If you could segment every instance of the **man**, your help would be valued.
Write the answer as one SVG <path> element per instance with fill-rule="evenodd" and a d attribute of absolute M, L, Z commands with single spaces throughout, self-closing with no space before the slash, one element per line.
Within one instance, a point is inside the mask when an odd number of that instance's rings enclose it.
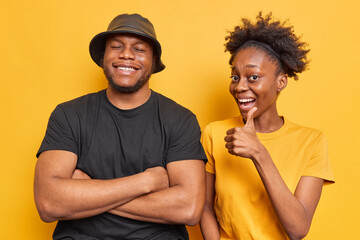
<path fill-rule="evenodd" d="M 161 72 L 165 67 L 161 60 L 161 45 L 157 40 L 153 26 L 149 20 L 137 14 L 130 15 L 124 14 L 116 17 L 109 25 L 108 30 L 95 36 L 90 43 L 90 54 L 95 63 L 102 68 L 109 83 L 108 88 L 97 93 L 90 94 L 59 105 L 51 115 L 45 137 L 37 154 L 38 158 L 35 173 L 34 190 L 36 206 L 43 221 L 48 222 L 59 220 L 53 236 L 54 239 L 189 239 L 184 224 L 191 225 L 197 224 L 200 218 L 204 202 L 205 193 L 204 180 L 204 162 L 206 158 L 200 143 L 200 131 L 195 115 L 171 100 L 151 90 L 148 81 L 152 73 Z"/>

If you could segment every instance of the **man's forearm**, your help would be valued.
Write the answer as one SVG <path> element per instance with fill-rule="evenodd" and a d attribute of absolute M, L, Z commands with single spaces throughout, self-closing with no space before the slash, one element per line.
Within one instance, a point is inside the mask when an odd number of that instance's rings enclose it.
<path fill-rule="evenodd" d="M 107 180 L 87 180 L 52 178 L 47 184 L 43 184 L 35 188 L 36 200 L 40 215 L 44 221 L 49 222 L 57 220 L 68 220 L 88 217 L 100 214 L 143 194 L 146 194 L 149 190 L 146 189 L 145 179 L 140 175 L 135 175 L 133 176 L 119 179 Z"/>
<path fill-rule="evenodd" d="M 34 189 L 35 202 L 41 218 L 46 222 L 50 222 L 61 219 L 65 220 L 83 218 L 93 216 L 107 211 L 130 200 L 147 193 L 160 190 L 168 187 L 168 178 L 165 169 L 160 167 L 149 169 L 142 173 L 122 178 L 107 180 L 85 179 L 72 179 L 72 177 L 77 160 L 74 154 L 64 151 L 49 151 L 41 154 L 38 161 L 35 172 Z"/>
<path fill-rule="evenodd" d="M 141 196 L 117 207 L 109 212 L 120 216 L 142 221 L 161 223 L 166 224 L 182 224 L 193 225 L 197 224 L 200 218 L 203 202 L 199 200 L 199 197 L 186 193 L 186 191 L 179 186 L 175 186 L 161 191 Z"/>
<path fill-rule="evenodd" d="M 109 212 L 117 215 L 137 220 L 168 224 L 178 224 L 195 225 L 199 222 L 204 204 L 205 198 L 205 176 L 204 163 L 201 161 L 191 161 L 183 161 L 174 164 L 168 168 L 168 174 L 172 183 L 171 178 L 174 178 L 173 184 L 170 188 L 157 192 L 141 196 L 113 209 Z"/>

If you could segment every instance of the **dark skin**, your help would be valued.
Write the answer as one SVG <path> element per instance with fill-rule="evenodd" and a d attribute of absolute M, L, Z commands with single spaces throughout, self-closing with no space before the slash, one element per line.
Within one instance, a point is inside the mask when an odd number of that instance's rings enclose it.
<path fill-rule="evenodd" d="M 265 43 L 270 43 L 272 49 L 280 55 L 283 65 L 286 66 L 286 74 L 290 77 L 296 80 L 298 79 L 298 74 L 307 69 L 309 62 L 307 58 L 307 53 L 310 51 L 307 43 L 301 41 L 299 37 L 295 35 L 293 26 L 289 26 L 287 21 L 280 21 L 273 18 L 272 13 L 263 16 L 261 10 L 256 17 L 256 21 L 254 22 L 247 18 L 242 18 L 242 22 L 240 26 L 236 26 L 233 32 L 231 32 L 225 39 L 227 40 L 226 47 L 226 51 L 228 51 L 235 57 L 237 49 L 249 40 L 255 40 Z"/>
<path fill-rule="evenodd" d="M 78 158 L 73 152 L 54 150 L 41 153 L 36 165 L 34 183 L 34 193 L 36 206 L 43 221 L 48 222 L 59 220 L 69 220 L 90 217 L 107 212 L 138 220 L 161 223 L 194 225 L 198 223 L 203 207 L 205 196 L 205 167 L 203 160 L 191 159 L 185 159 L 167 164 L 166 169 L 162 167 L 156 167 L 148 169 L 143 172 L 128 177 L 106 180 L 90 179 L 88 175 L 76 168 Z M 144 76 L 151 74 L 156 57 L 153 54 L 152 46 L 142 38 L 129 34 L 116 34 L 109 37 L 106 43 L 103 66 L 116 84 L 122 87 L 132 87 L 138 82 L 144 80 Z M 147 101 L 151 92 L 147 80 L 135 93 L 124 93 L 109 85 L 107 91 L 108 98 L 113 105 L 121 109 L 131 109 L 141 105 Z"/>
<path fill-rule="evenodd" d="M 108 85 L 107 94 L 110 101 L 117 107 L 121 109 L 131 109 L 139 106 L 146 102 L 150 96 L 151 90 L 150 92 L 148 77 L 150 77 L 156 57 L 153 53 L 152 45 L 147 41 L 135 35 L 127 34 L 115 34 L 109 36 L 106 41 L 104 58 L 103 61 L 103 68 L 107 78 L 111 78 L 115 85 L 124 88 L 131 88 L 139 82 L 143 82 L 140 89 L 132 93 L 124 93 L 117 90 L 110 84 Z"/>
<path fill-rule="evenodd" d="M 235 56 L 232 67 L 232 81 L 230 84 L 230 92 L 234 98 L 239 108 L 241 114 L 246 123 L 244 127 L 238 127 L 230 129 L 226 132 L 225 139 L 225 146 L 230 154 L 250 159 L 254 164 L 262 181 L 272 203 L 274 209 L 285 231 L 291 239 L 301 239 L 306 236 L 310 227 L 313 215 L 320 198 L 323 184 L 323 180 L 315 177 L 303 176 L 298 183 L 294 194 L 289 190 L 278 171 L 268 151 L 261 143 L 255 132 L 272 132 L 280 128 L 283 124 L 283 120 L 278 114 L 276 106 L 277 95 L 285 88 L 287 81 L 287 75 L 282 73 L 276 74 L 277 67 L 276 62 L 270 61 L 266 52 L 251 47 L 240 50 Z M 219 232 L 215 214 L 213 210 L 215 175 L 207 172 L 206 179 L 207 195 L 203 215 L 201 221 L 201 228 L 205 239 L 219 239 Z"/>

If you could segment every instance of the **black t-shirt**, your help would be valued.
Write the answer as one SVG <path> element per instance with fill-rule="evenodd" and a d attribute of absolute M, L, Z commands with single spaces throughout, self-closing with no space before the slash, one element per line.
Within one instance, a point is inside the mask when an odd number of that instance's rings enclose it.
<path fill-rule="evenodd" d="M 173 101 L 153 91 L 148 101 L 135 109 L 123 110 L 117 108 L 108 101 L 106 94 L 106 90 L 97 93 L 89 94 L 57 106 L 50 117 L 45 137 L 37 154 L 47 150 L 64 150 L 74 152 L 78 157 L 77 168 L 82 170 L 94 179 L 107 179 L 120 178 L 142 172 L 148 168 L 156 166 L 166 166 L 169 162 L 191 159 L 201 159 L 206 161 L 206 157 L 200 142 L 200 129 L 195 115 L 187 109 L 179 105 Z M 71 237 L 75 239 L 189 239 L 184 225 L 169 225 L 144 222 L 121 217 L 108 213 L 104 213 L 93 217 L 76 220 L 59 221 L 54 233 L 54 239 L 61 239 L 65 237 Z"/>

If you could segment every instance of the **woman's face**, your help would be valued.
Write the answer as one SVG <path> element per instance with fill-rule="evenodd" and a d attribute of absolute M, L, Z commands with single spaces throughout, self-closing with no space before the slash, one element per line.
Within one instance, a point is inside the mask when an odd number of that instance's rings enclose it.
<path fill-rule="evenodd" d="M 257 110 L 254 115 L 254 118 L 265 116 L 270 118 L 278 116 L 276 105 L 277 96 L 287 83 L 287 76 L 283 73 L 277 74 L 277 69 L 278 65 L 275 61 L 271 61 L 266 52 L 252 47 L 248 47 L 240 50 L 236 55 L 233 61 L 232 67 L 230 88 L 229 88 L 230 92 L 236 101 L 241 114 L 244 119 L 247 119 L 247 114 L 250 109 L 257 106 Z"/>

